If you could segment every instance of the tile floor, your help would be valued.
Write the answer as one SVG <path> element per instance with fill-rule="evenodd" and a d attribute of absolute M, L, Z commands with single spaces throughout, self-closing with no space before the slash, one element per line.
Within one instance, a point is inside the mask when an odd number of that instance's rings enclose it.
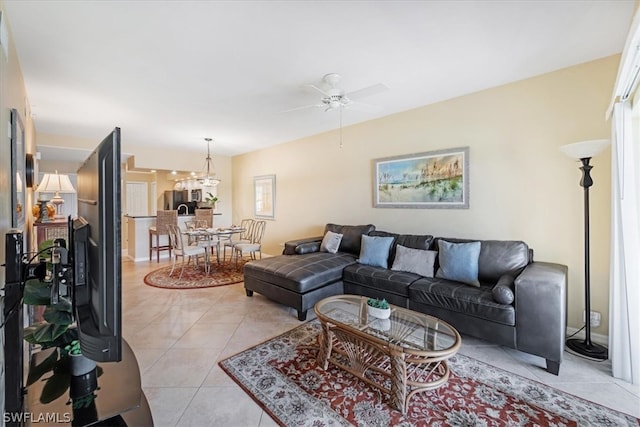
<path fill-rule="evenodd" d="M 258 294 L 251 298 L 246 297 L 242 284 L 212 288 L 188 290 L 171 290 L 154 288 L 143 284 L 143 278 L 149 271 L 160 267 L 156 262 L 132 262 L 123 262 L 123 325 L 124 335 L 136 354 L 140 366 L 143 387 L 150 404 L 156 426 L 261 426 L 277 426 L 274 421 L 217 366 L 218 361 L 299 325 L 295 311 L 272 302 Z M 462 353 L 512 372 L 633 415 L 640 418 L 640 387 L 611 378 L 609 362 L 591 362 L 567 353 L 558 377 L 544 371 L 544 360 L 540 358 L 471 338 L 463 337 Z M 161 261 L 160 266 L 167 265 L 168 261 Z"/>

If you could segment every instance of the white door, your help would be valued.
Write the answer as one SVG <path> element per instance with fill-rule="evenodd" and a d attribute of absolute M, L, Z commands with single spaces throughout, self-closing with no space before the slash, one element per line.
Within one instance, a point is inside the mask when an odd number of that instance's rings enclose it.
<path fill-rule="evenodd" d="M 157 187 L 156 182 L 151 182 L 150 184 L 151 190 L 150 199 L 151 197 L 150 204 L 150 215 L 155 216 L 157 215 Z"/>
<path fill-rule="evenodd" d="M 148 190 L 146 182 L 126 182 L 126 202 L 125 213 L 130 216 L 145 216 L 149 215 L 148 202 Z"/>

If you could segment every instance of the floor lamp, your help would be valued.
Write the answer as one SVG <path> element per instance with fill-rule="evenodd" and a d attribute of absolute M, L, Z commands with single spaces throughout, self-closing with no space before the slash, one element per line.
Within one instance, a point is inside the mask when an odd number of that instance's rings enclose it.
<path fill-rule="evenodd" d="M 589 188 L 594 184 L 590 174 L 592 167 L 590 163 L 591 158 L 597 155 L 609 145 L 610 140 L 591 140 L 565 145 L 559 148 L 570 157 L 578 160 L 583 164 L 580 168 L 582 171 L 582 178 L 579 185 L 584 188 L 584 265 L 585 277 L 584 281 L 585 295 L 585 336 L 584 340 L 577 338 L 567 340 L 566 345 L 569 349 L 576 353 L 595 360 L 605 360 L 609 357 L 607 348 L 601 345 L 592 343 L 591 338 L 590 311 L 590 273 L 589 228 Z"/>

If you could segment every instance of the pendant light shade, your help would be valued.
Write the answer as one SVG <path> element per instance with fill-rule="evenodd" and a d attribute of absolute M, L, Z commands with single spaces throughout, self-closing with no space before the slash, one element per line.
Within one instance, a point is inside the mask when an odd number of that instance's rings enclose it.
<path fill-rule="evenodd" d="M 202 175 L 198 179 L 201 184 L 206 187 L 217 186 L 221 181 L 218 179 L 216 177 L 215 171 L 213 167 L 213 161 L 210 152 L 210 142 L 213 140 L 210 138 L 204 138 L 207 143 L 207 154 L 205 168 L 206 172 Z"/>

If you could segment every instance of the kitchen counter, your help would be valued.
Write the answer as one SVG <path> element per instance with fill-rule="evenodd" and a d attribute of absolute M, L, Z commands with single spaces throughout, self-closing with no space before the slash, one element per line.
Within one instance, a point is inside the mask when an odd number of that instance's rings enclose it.
<path fill-rule="evenodd" d="M 126 221 L 127 233 L 127 256 L 135 262 L 149 260 L 149 227 L 155 226 L 156 220 L 156 216 L 146 216 L 124 215 Z M 187 222 L 195 218 L 195 214 L 178 215 L 178 226 L 185 231 Z M 168 236 L 160 236 L 160 245 L 169 245 Z M 169 256 L 168 251 L 161 251 L 160 258 Z M 214 213 L 215 217 L 221 213 Z"/>

